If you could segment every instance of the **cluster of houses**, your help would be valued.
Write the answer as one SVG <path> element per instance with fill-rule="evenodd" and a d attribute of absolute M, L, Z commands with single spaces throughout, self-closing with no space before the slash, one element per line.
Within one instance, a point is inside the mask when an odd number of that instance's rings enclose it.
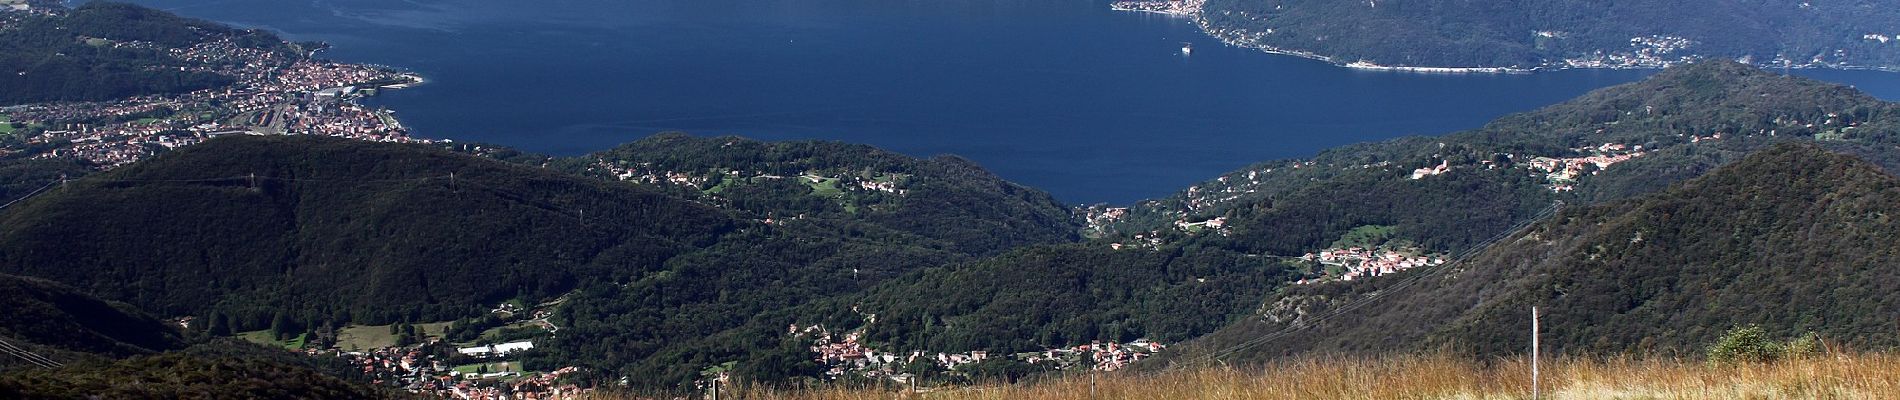
<path fill-rule="evenodd" d="M 1338 267 L 1345 269 L 1336 279 L 1348 281 L 1359 278 L 1379 276 L 1398 272 L 1417 267 L 1441 265 L 1447 261 L 1442 257 L 1416 255 L 1416 251 L 1399 251 L 1377 248 L 1350 247 L 1348 248 L 1333 248 L 1314 253 L 1308 253 L 1300 257 L 1303 260 L 1318 263 L 1325 266 Z M 1317 281 L 1312 279 L 1302 279 L 1295 284 L 1308 284 Z"/>
<path fill-rule="evenodd" d="M 1410 179 L 1417 180 L 1427 177 L 1439 175 L 1447 173 L 1450 169 L 1450 167 L 1447 160 L 1441 160 L 1439 165 L 1431 167 L 1424 167 L 1416 169 L 1410 174 Z"/>
<path fill-rule="evenodd" d="M 1015 356 L 1031 364 L 1053 363 L 1055 369 L 1062 370 L 1083 366 L 1096 371 L 1115 371 L 1158 353 L 1167 347 L 1163 344 L 1143 339 L 1138 339 L 1128 343 L 1102 343 L 1098 342 L 1066 348 L 1050 349 L 1039 352 L 1024 353 Z"/>
<path fill-rule="evenodd" d="M 1631 146 L 1613 143 L 1606 143 L 1598 146 L 1575 149 L 1587 156 L 1563 158 L 1537 157 L 1523 164 L 1528 168 L 1541 173 L 1549 183 L 1552 190 L 1560 192 L 1573 190 L 1577 179 L 1586 174 L 1594 174 L 1613 165 L 1642 156 L 1646 153 L 1641 145 Z"/>
<path fill-rule="evenodd" d="M 1696 44 L 1694 41 L 1680 37 L 1659 35 L 1630 38 L 1628 50 L 1605 52 L 1600 50 L 1586 55 L 1564 59 L 1559 64 L 1571 68 L 1663 68 L 1695 60 L 1694 56 L 1684 50 Z"/>
<path fill-rule="evenodd" d="M 870 378 L 888 378 L 901 381 L 907 380 L 909 375 L 903 372 L 903 367 L 914 363 L 921 359 L 936 363 L 947 369 L 961 365 L 986 360 L 988 355 L 981 351 L 962 354 L 952 354 L 938 353 L 933 356 L 921 351 L 915 351 L 907 353 L 878 351 L 860 343 L 861 331 L 848 332 L 841 337 L 834 337 L 830 331 L 819 325 L 803 327 L 792 325 L 788 330 L 791 334 L 812 337 L 811 349 L 817 361 L 827 366 L 826 377 L 833 379 L 854 375 Z"/>
<path fill-rule="evenodd" d="M 1155 13 L 1180 16 L 1191 16 L 1199 14 L 1204 8 L 1205 0 L 1139 0 L 1135 1 L 1118 1 L 1110 4 L 1111 10 Z"/>
<path fill-rule="evenodd" d="M 59 8 L 59 0 L 0 0 L 0 20 L 5 20 L 8 14 L 35 14 L 46 15 L 56 12 Z"/>
<path fill-rule="evenodd" d="M 1128 248 L 1158 249 L 1162 245 L 1164 241 L 1159 232 L 1148 232 L 1146 233 L 1139 233 L 1132 236 L 1129 241 L 1123 242 L 1114 242 L 1109 244 L 1110 248 L 1114 250 L 1122 250 Z"/>
<path fill-rule="evenodd" d="M 559 377 L 576 371 L 576 367 L 566 367 L 547 373 L 526 374 L 516 371 L 497 371 L 457 372 L 446 357 L 436 354 L 443 342 L 432 340 L 427 343 L 411 346 L 398 346 L 348 352 L 331 349 L 305 349 L 304 354 L 315 357 L 338 357 L 346 360 L 370 380 L 370 384 L 399 388 L 412 393 L 455 399 L 499 400 L 504 399 L 563 399 L 582 398 L 586 391 L 573 384 L 557 383 Z M 532 343 L 524 341 L 457 349 L 458 353 L 477 359 L 486 359 L 532 348 Z"/>
<path fill-rule="evenodd" d="M 908 194 L 903 182 L 907 175 L 901 174 L 872 173 L 865 175 L 824 176 L 809 172 L 796 176 L 785 176 L 753 171 L 726 170 L 720 178 L 726 181 L 734 180 L 752 182 L 759 180 L 797 179 L 808 184 L 817 184 L 829 181 L 839 181 L 839 190 L 855 190 L 880 192 L 901 195 Z M 703 190 L 711 189 L 715 184 L 714 176 L 662 169 L 648 162 L 634 163 L 617 162 L 606 158 L 596 158 L 593 164 L 593 170 L 608 174 L 619 180 L 643 184 L 665 184 Z"/>
<path fill-rule="evenodd" d="M 903 367 L 918 362 L 929 362 L 948 370 L 955 370 L 961 366 L 987 361 L 994 357 L 989 352 L 980 350 L 961 353 L 934 353 L 922 351 L 898 352 L 879 351 L 860 343 L 861 331 L 853 331 L 837 337 L 820 325 L 805 326 L 791 325 L 787 331 L 794 336 L 811 338 L 812 342 L 811 350 L 816 360 L 827 366 L 826 376 L 833 379 L 854 375 L 869 378 L 886 378 L 902 382 L 909 380 L 909 375 L 903 372 Z M 1053 369 L 1089 368 L 1100 371 L 1114 371 L 1151 356 L 1164 349 L 1166 345 L 1144 339 L 1140 339 L 1127 343 L 1096 343 L 1002 356 L 1027 363 L 1048 365 Z"/>
<path fill-rule="evenodd" d="M 1223 234 L 1227 234 L 1225 217 L 1217 217 L 1215 218 L 1194 222 L 1188 222 L 1185 220 L 1177 220 L 1175 223 L 1177 228 L 1183 231 L 1190 232 L 1214 231 Z"/>
<path fill-rule="evenodd" d="M 591 391 L 572 384 L 565 384 L 556 382 L 562 376 L 579 370 L 575 367 L 566 367 L 554 371 L 502 382 L 494 385 L 474 386 L 452 390 L 445 397 L 469 400 L 533 400 L 556 399 L 576 399 L 589 398 Z"/>

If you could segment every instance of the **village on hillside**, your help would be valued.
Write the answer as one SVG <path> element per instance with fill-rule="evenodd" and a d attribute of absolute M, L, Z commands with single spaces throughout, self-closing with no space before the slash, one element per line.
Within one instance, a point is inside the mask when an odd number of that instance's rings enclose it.
<path fill-rule="evenodd" d="M 1104 343 L 1100 342 L 1021 353 L 993 355 L 987 351 L 979 350 L 957 353 L 918 351 L 881 351 L 862 342 L 863 329 L 836 334 L 821 325 L 791 325 L 787 329 L 789 335 L 810 340 L 814 359 L 826 367 L 825 375 L 828 379 L 863 378 L 907 384 L 918 378 L 912 370 L 919 362 L 944 371 L 967 374 L 966 367 L 985 362 L 1019 362 L 1043 369 L 1056 371 L 1071 370 L 1116 371 L 1162 351 L 1167 345 L 1145 339 L 1139 339 L 1126 343 Z"/>
<path fill-rule="evenodd" d="M 309 357 L 336 358 L 347 362 L 371 384 L 437 397 L 467 400 L 543 399 L 580 399 L 591 391 L 562 379 L 580 370 L 572 366 L 533 371 L 522 364 L 520 355 L 536 348 L 536 341 L 545 339 L 561 329 L 547 320 L 563 301 L 556 300 L 529 307 L 515 302 L 502 303 L 480 318 L 451 322 L 320 328 L 297 335 L 275 336 L 269 331 L 239 333 L 238 337 L 269 346 L 281 346 Z M 194 318 L 182 317 L 173 321 L 188 328 Z"/>

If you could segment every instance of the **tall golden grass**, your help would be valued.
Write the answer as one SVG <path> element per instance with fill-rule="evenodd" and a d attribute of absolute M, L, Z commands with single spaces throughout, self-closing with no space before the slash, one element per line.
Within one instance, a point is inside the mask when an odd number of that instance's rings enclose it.
<path fill-rule="evenodd" d="M 917 393 L 880 389 L 744 390 L 730 391 L 722 399 L 849 400 L 900 399 L 1120 400 L 1181 399 L 1529 399 L 1532 395 L 1529 359 L 1510 359 L 1484 363 L 1446 356 L 1397 356 L 1382 358 L 1314 358 L 1284 361 L 1256 367 L 1216 367 L 1149 374 L 1102 373 L 1092 386 L 1088 375 L 1069 375 L 1026 384 L 928 388 Z M 1567 359 L 1547 360 L 1540 366 L 1542 399 L 1900 399 L 1900 356 L 1889 354 L 1815 356 L 1769 363 L 1711 366 L 1699 360 Z"/>

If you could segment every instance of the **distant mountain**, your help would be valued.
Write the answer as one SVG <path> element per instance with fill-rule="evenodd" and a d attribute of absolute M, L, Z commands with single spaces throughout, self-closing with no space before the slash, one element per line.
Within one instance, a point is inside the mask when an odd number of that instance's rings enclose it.
<path fill-rule="evenodd" d="M 1900 299 L 1892 288 L 1900 284 L 1899 227 L 1886 221 L 1887 215 L 1900 215 L 1900 179 L 1865 161 L 1807 144 L 1779 145 L 1657 194 L 1566 210 L 1448 269 L 1425 269 L 1377 279 L 1286 287 L 1265 302 L 1260 314 L 1195 342 L 1174 359 L 1188 362 L 1224 350 L 1223 362 L 1258 360 L 1294 353 L 1412 351 L 1448 348 L 1459 354 L 1490 355 L 1514 354 L 1528 349 L 1529 307 L 1541 307 L 1545 351 L 1578 354 L 1630 354 L 1692 357 L 1732 326 L 1758 324 L 1774 334 L 1792 336 L 1812 331 L 1832 342 L 1857 348 L 1886 348 L 1897 344 L 1893 315 L 1900 314 Z M 1251 340 L 1302 323 L 1313 328 L 1245 347 Z M 1364 298 L 1372 304 L 1323 321 L 1329 311 Z"/>
<path fill-rule="evenodd" d="M 1841 2 L 1672 0 L 1604 1 L 1482 2 L 1444 0 L 1331 1 L 1323 0 L 1208 0 L 1196 16 L 1206 31 L 1233 44 L 1306 54 L 1343 64 L 1363 61 L 1386 66 L 1437 67 L 1657 67 L 1695 59 L 1745 59 L 1763 65 L 1900 68 L 1900 2 L 1879 0 L 1853 0 Z"/>
<path fill-rule="evenodd" d="M 0 314 L 0 339 L 63 363 L 76 363 L 100 357 L 123 357 L 184 348 L 186 344 L 177 325 L 161 321 L 125 304 L 96 298 L 61 284 L 39 279 L 0 274 L 0 308 L 7 311 Z M 9 355 L 0 355 L 0 369 L 32 367 L 28 362 Z"/>

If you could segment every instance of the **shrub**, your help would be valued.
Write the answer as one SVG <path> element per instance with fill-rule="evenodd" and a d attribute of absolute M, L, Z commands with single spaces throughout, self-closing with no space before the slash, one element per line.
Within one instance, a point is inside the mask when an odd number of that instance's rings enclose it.
<path fill-rule="evenodd" d="M 1780 359 L 1786 352 L 1786 346 L 1769 338 L 1765 330 L 1758 326 L 1751 326 L 1733 328 L 1708 349 L 1708 362 L 1716 365 L 1749 362 L 1770 362 Z"/>
<path fill-rule="evenodd" d="M 1782 355 L 1786 358 L 1802 358 L 1809 357 L 1821 354 L 1824 349 L 1818 334 L 1814 332 L 1809 332 L 1800 337 L 1790 341 L 1785 347 L 1785 353 Z"/>

